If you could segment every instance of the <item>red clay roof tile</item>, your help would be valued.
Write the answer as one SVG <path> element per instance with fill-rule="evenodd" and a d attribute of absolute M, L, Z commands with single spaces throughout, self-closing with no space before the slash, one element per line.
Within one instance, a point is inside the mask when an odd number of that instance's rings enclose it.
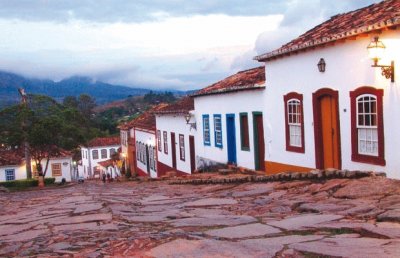
<path fill-rule="evenodd" d="M 241 71 L 222 80 L 209 86 L 198 91 L 193 94 L 194 97 L 199 96 L 224 93 L 231 92 L 256 89 L 265 88 L 265 69 L 264 65 L 259 67 L 243 71 Z"/>
<path fill-rule="evenodd" d="M 253 59 L 260 61 L 267 61 L 275 58 L 280 57 L 292 52 L 326 44 L 328 43 L 362 34 L 400 25 L 400 0 L 387 0 L 353 11 L 347 13 L 335 15 L 325 22 L 315 27 L 278 49 L 268 53 L 257 56 Z"/>
<path fill-rule="evenodd" d="M 119 136 L 117 137 L 102 137 L 96 138 L 88 142 L 87 147 L 100 147 L 107 146 L 120 145 L 120 138 Z"/>
<path fill-rule="evenodd" d="M 153 112 L 156 114 L 187 114 L 189 111 L 194 110 L 194 101 L 192 97 L 183 97 L 177 101 L 166 106 L 156 111 Z"/>
<path fill-rule="evenodd" d="M 146 111 L 142 114 L 133 120 L 129 122 L 129 126 L 130 128 L 135 127 L 148 130 L 156 130 L 156 122 L 155 113 L 168 105 L 169 104 L 163 103 L 157 105 Z"/>

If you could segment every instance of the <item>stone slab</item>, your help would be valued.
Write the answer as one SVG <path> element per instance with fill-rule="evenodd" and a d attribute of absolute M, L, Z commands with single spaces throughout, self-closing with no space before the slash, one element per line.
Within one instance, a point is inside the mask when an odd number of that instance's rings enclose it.
<path fill-rule="evenodd" d="M 51 224 L 56 225 L 69 224 L 73 224 L 89 222 L 100 221 L 110 221 L 112 218 L 112 214 L 110 213 L 104 213 L 100 214 L 94 214 L 78 216 L 74 216 L 68 217 L 64 219 L 60 220 L 52 221 Z"/>
<path fill-rule="evenodd" d="M 75 209 L 73 213 L 76 214 L 87 212 L 99 210 L 99 209 L 103 208 L 102 204 L 100 203 L 94 203 L 92 204 L 84 204 L 78 205 L 76 209 Z"/>
<path fill-rule="evenodd" d="M 305 214 L 307 215 L 302 215 L 298 216 L 288 217 L 282 220 L 270 221 L 267 223 L 270 225 L 288 230 L 297 230 L 302 229 L 313 226 L 320 223 L 338 220 L 342 218 L 343 218 L 343 216 L 326 214 L 327 215 L 321 214 L 323 215 L 315 214 Z"/>
<path fill-rule="evenodd" d="M 232 238 L 230 239 L 239 238 L 244 238 L 260 236 L 276 234 L 281 232 L 280 230 L 271 226 L 259 223 L 254 223 L 256 224 L 249 224 L 236 226 L 232 227 L 228 227 L 220 229 L 210 230 L 205 232 L 205 234 L 212 236 L 224 238 Z"/>
<path fill-rule="evenodd" d="M 202 199 L 195 201 L 188 202 L 184 203 L 184 206 L 189 207 L 195 207 L 208 206 L 227 205 L 237 204 L 237 201 L 233 199 L 227 198 L 204 198 L 206 199 Z"/>
<path fill-rule="evenodd" d="M 203 227 L 222 226 L 231 226 L 250 223 L 256 222 L 255 218 L 250 216 L 228 215 L 206 215 L 202 217 L 187 218 L 172 220 L 171 224 L 176 227 L 199 226 Z"/>

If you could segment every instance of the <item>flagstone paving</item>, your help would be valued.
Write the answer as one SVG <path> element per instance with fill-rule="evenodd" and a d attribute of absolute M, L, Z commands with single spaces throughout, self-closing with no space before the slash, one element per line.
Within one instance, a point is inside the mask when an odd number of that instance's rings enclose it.
<path fill-rule="evenodd" d="M 371 177 L 360 179 L 334 179 L 322 181 L 306 181 L 202 185 L 170 185 L 168 181 L 115 183 L 87 182 L 68 187 L 16 192 L 0 192 L 0 257 L 28 256 L 53 257 L 102 257 L 113 256 L 148 257 L 354 257 L 400 257 L 400 181 L 391 180 L 381 177 Z"/>

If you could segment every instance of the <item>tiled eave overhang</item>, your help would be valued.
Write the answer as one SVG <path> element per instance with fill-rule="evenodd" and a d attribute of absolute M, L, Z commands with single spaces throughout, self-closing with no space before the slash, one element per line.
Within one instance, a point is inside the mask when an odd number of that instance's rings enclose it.
<path fill-rule="evenodd" d="M 199 93 L 191 95 L 191 97 L 199 97 L 203 96 L 221 94 L 230 93 L 242 91 L 257 90 L 265 89 L 265 85 L 247 85 L 243 86 L 239 86 L 231 87 L 228 89 L 224 89 L 216 90 L 211 92 Z"/>
<path fill-rule="evenodd" d="M 348 38 L 381 30 L 386 29 L 394 29 L 400 25 L 400 17 L 396 17 L 385 21 L 383 21 L 375 24 L 354 29 L 341 33 L 335 34 L 331 36 L 305 42 L 305 43 L 285 48 L 281 48 L 271 52 L 254 57 L 254 60 L 261 62 L 269 61 L 295 52 L 304 51 L 310 48 L 312 48 L 325 45 L 325 44 L 332 43 L 339 40 L 343 40 Z"/>

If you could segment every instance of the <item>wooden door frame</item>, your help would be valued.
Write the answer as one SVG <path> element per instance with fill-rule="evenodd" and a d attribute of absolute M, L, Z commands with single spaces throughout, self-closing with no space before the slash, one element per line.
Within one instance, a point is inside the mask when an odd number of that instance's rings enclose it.
<path fill-rule="evenodd" d="M 228 162 L 230 162 L 229 159 L 229 146 L 230 148 L 229 140 L 230 134 L 229 136 L 230 130 L 229 128 L 228 130 L 228 122 L 230 118 L 233 118 L 233 126 L 232 130 L 234 130 L 230 133 L 233 133 L 234 138 L 234 142 L 233 142 L 235 149 L 234 147 L 233 153 L 235 161 L 234 163 L 237 164 L 237 154 L 236 137 L 236 133 L 235 118 L 235 114 L 229 113 L 231 114 L 226 114 L 226 127 L 227 137 L 226 135 L 227 141 L 227 148 Z"/>
<path fill-rule="evenodd" d="M 190 159 L 191 173 L 193 173 L 194 172 L 196 168 L 195 155 L 195 140 L 194 136 L 190 135 L 189 138 L 189 145 L 190 155 Z"/>
<path fill-rule="evenodd" d="M 321 98 L 327 96 L 332 98 L 336 105 L 336 114 L 337 128 L 336 139 L 338 146 L 338 169 L 341 169 L 342 165 L 341 154 L 341 141 L 340 132 L 339 107 L 339 92 L 329 88 L 322 88 L 313 93 L 313 106 L 314 128 L 315 155 L 316 167 L 318 169 L 323 169 L 323 156 L 324 158 L 323 151 L 322 128 L 321 113 Z"/>
<path fill-rule="evenodd" d="M 176 137 L 175 132 L 171 132 L 170 134 L 171 142 L 171 149 L 172 163 L 172 167 L 173 169 L 177 169 L 176 151 Z"/>
<path fill-rule="evenodd" d="M 266 152 L 265 143 L 265 138 L 264 141 L 264 147 L 263 145 L 264 151 L 264 157 L 262 157 L 263 166 L 260 166 L 260 151 L 259 140 L 260 135 L 258 133 L 257 123 L 256 118 L 257 116 L 261 116 L 262 120 L 261 120 L 263 123 L 263 114 L 262 112 L 254 111 L 256 112 L 252 112 L 253 128 L 253 134 L 254 152 L 255 170 L 259 170 L 263 167 L 265 171 L 265 150 Z M 261 135 L 262 133 L 261 137 L 264 137 L 264 133 L 262 130 Z M 264 124 L 263 127 L 264 129 Z"/>

